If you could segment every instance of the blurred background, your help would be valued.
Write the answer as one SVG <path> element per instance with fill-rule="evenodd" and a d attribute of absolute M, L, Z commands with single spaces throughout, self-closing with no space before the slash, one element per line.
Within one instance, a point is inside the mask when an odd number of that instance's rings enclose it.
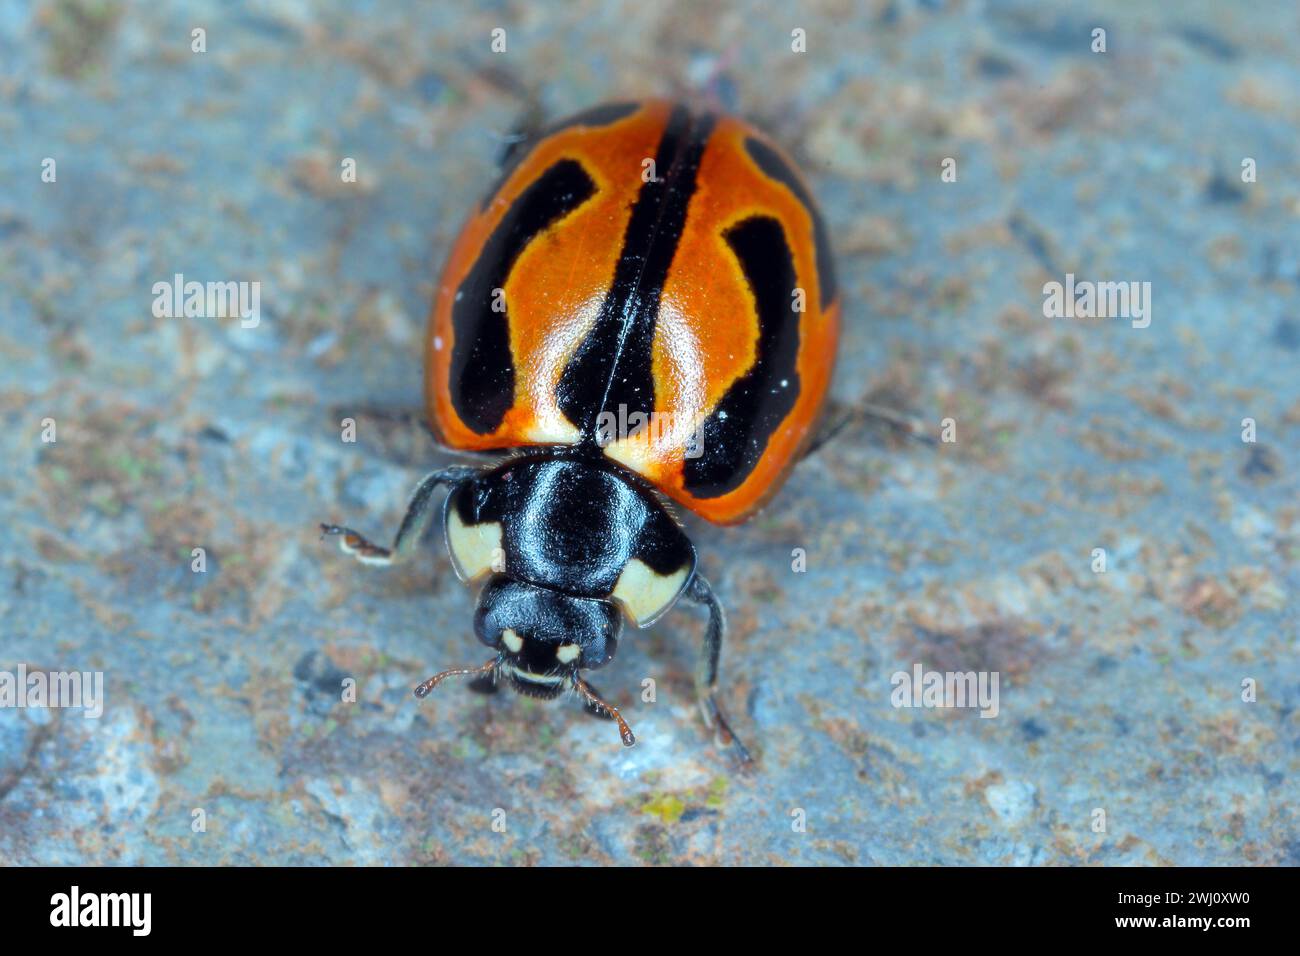
<path fill-rule="evenodd" d="M 1300 360 L 1300 11 L 1295 4 L 871 0 L 813 3 L 127 2 L 123 0 L 0 0 L 0 667 L 104 672 L 104 713 L 0 708 L 0 864 L 1300 864 L 1297 833 Z M 929 447 L 871 427 L 846 433 L 799 468 L 766 512 L 744 527 L 688 526 L 731 619 L 722 697 L 760 762 L 740 777 L 698 724 L 690 678 L 703 623 L 685 609 L 627 640 L 599 685 L 637 729 L 635 749 L 576 707 L 448 687 L 417 703 L 410 687 L 440 667 L 476 662 L 471 592 L 456 581 L 436 535 L 418 561 L 387 573 L 354 565 L 318 536 L 317 521 L 340 521 L 384 539 L 398 524 L 411 485 L 440 458 L 421 426 L 421 330 L 443 255 L 515 126 L 609 100 L 653 94 L 696 96 L 764 126 L 802 162 L 832 230 L 847 311 L 834 395 L 842 404 L 868 397 L 938 427 L 951 417 L 958 440 Z M 892 707 L 891 675 L 914 666 L 1000 674 L 999 714 Z M 1151 282 L 1150 323 L 1043 317 L 1043 285 L 1078 279 Z M 260 282 L 260 321 L 155 316 L 153 285 L 186 280 Z M 357 421 L 356 443 L 340 440 L 342 419 Z"/>

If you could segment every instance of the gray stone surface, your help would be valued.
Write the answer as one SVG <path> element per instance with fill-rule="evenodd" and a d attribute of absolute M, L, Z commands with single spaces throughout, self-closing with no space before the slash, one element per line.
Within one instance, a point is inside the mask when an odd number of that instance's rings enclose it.
<path fill-rule="evenodd" d="M 428 863 L 1297 864 L 1300 405 L 1300 17 L 1294 4 L 837 1 L 812 5 L 605 3 L 123 3 L 116 0 L 0 0 L 0 666 L 104 672 L 105 713 L 0 709 L 0 863 Z M 863 428 L 809 459 L 758 519 L 730 530 L 687 521 L 733 624 L 724 660 L 725 700 L 760 759 L 756 773 L 738 776 L 702 732 L 690 702 L 690 674 L 702 622 L 682 610 L 625 643 L 600 685 L 627 713 L 641 742 L 630 750 L 575 707 L 445 687 L 418 703 L 409 688 L 437 668 L 479 660 L 469 624 L 473 603 L 432 537 L 423 560 L 387 573 L 352 565 L 316 535 L 319 519 L 390 533 L 414 479 L 440 459 L 420 428 L 422 324 L 441 259 L 511 126 L 536 105 L 553 117 L 611 97 L 692 90 L 758 120 L 805 162 L 834 233 L 848 310 L 834 394 L 845 404 L 866 394 L 926 421 L 956 420 L 957 442 L 929 447 Z M 892 707 L 891 674 L 914 665 L 1000 674 L 999 714 Z M 1042 286 L 1070 272 L 1082 279 L 1151 282 L 1153 321 L 1044 319 Z M 151 286 L 179 272 L 192 279 L 260 281 L 262 322 L 153 317 Z M 360 181 L 340 183 L 341 158 L 356 158 Z M 358 420 L 359 442 L 340 442 L 341 418 Z M 207 53 L 190 52 L 192 28 L 207 29 Z M 1092 28 L 1107 29 L 1107 53 L 1090 51 Z M 507 29 L 507 53 L 488 50 L 496 26 Z M 192 548 L 206 548 L 207 572 L 190 572 Z M 957 182 L 940 182 L 943 158 L 957 159 Z M 1243 157 L 1257 161 L 1258 181 L 1240 182 Z M 789 50 L 796 27 L 807 30 L 808 53 Z M 343 677 L 357 680 L 356 702 L 340 700 Z M 1242 419 L 1255 419 L 1258 442 L 1242 443 Z M 43 158 L 57 161 L 57 182 L 41 182 Z M 657 681 L 657 702 L 639 700 L 645 677 Z"/>

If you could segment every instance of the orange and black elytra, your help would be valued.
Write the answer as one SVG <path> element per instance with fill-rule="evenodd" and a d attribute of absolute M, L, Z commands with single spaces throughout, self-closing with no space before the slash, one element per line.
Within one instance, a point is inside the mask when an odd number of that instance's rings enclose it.
<path fill-rule="evenodd" d="M 813 435 L 834 365 L 841 308 L 828 236 L 808 187 L 785 154 L 757 129 L 734 117 L 700 113 L 664 100 L 605 104 L 571 117 L 511 149 L 492 193 L 473 211 L 453 245 L 437 289 L 425 345 L 427 407 L 436 433 L 452 449 L 503 454 L 489 467 L 452 466 L 421 480 L 391 548 L 379 547 L 346 527 L 322 525 L 346 551 L 365 563 L 390 565 L 410 550 L 431 511 L 437 486 L 449 486 L 442 508 L 445 537 L 455 572 L 465 581 L 482 581 L 473 629 L 494 656 L 482 666 L 443 672 L 415 688 L 419 698 L 452 674 L 471 674 L 482 691 L 504 680 L 517 692 L 548 699 L 575 690 L 589 711 L 617 720 L 624 744 L 635 743 L 626 721 L 582 676 L 612 660 L 625 622 L 644 628 L 684 598 L 709 612 L 696 687 L 704 719 L 744 762 L 749 759 L 716 702 L 718 661 L 726 623 L 720 604 L 697 566 L 696 553 L 662 496 L 718 524 L 742 522 L 774 494 Z"/>

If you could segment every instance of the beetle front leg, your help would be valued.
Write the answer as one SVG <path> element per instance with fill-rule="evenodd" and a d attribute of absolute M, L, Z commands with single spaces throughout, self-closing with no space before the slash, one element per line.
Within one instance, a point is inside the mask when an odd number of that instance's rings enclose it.
<path fill-rule="evenodd" d="M 442 484 L 455 485 L 479 474 L 479 469 L 465 466 L 452 466 L 429 474 L 422 479 L 416 487 L 398 531 L 390 548 L 381 547 L 348 527 L 322 523 L 320 527 L 323 535 L 339 536 L 339 549 L 365 564 L 387 567 L 399 563 L 412 549 L 425 527 L 430 513 L 434 491 Z"/>
<path fill-rule="evenodd" d="M 719 746 L 729 746 L 738 761 L 746 766 L 753 762 L 748 750 L 732 730 L 716 698 L 716 689 L 721 648 L 726 626 L 723 610 L 706 579 L 696 572 L 686 592 L 686 598 L 708 609 L 709 617 L 696 675 L 696 688 L 700 710 L 706 726 L 714 730 Z"/>

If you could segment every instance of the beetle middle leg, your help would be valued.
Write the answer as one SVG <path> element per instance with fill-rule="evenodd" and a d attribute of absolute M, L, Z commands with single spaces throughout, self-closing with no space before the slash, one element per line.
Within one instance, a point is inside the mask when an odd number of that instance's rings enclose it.
<path fill-rule="evenodd" d="M 409 554 L 425 527 L 432 508 L 433 494 L 439 485 L 447 484 L 453 486 L 478 474 L 478 469 L 466 466 L 453 466 L 428 474 L 417 485 L 391 547 L 387 548 L 375 544 L 365 537 L 347 527 L 321 523 L 322 534 L 339 537 L 340 550 L 366 564 L 388 567 L 398 563 Z"/>
<path fill-rule="evenodd" d="M 695 678 L 699 707 L 706 725 L 714 731 L 719 745 L 728 746 L 741 764 L 747 766 L 753 762 L 747 749 L 731 728 L 716 698 L 718 672 L 721 649 L 726 626 L 723 610 L 707 580 L 696 572 L 684 595 L 693 602 L 708 609 L 709 616 Z"/>

